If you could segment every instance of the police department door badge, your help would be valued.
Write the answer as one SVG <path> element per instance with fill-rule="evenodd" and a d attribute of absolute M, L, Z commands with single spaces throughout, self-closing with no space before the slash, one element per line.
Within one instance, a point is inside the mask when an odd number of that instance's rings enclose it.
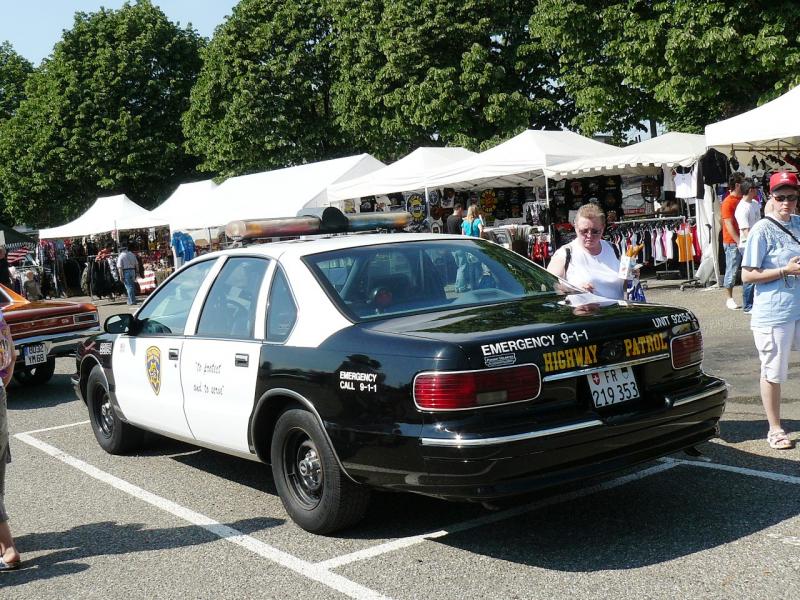
<path fill-rule="evenodd" d="M 146 365 L 149 382 L 155 394 L 158 395 L 160 390 L 161 378 L 161 355 L 159 347 L 151 346 L 146 350 Z"/>

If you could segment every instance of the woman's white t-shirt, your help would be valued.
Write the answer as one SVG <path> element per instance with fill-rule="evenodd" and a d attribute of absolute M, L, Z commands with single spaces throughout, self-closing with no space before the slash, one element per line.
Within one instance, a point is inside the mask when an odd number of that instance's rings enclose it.
<path fill-rule="evenodd" d="M 601 240 L 601 253 L 595 256 L 591 254 L 582 247 L 579 240 L 575 240 L 567 245 L 571 248 L 571 257 L 566 274 L 567 281 L 573 285 L 580 286 L 588 282 L 594 286 L 594 294 L 613 299 L 623 299 L 623 281 L 618 275 L 619 261 L 610 243 Z"/>

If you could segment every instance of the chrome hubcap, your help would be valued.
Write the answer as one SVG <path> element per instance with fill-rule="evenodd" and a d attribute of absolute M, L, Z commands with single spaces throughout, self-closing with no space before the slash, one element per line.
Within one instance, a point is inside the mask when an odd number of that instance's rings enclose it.
<path fill-rule="evenodd" d="M 321 482 L 321 465 L 315 449 L 309 448 L 298 464 L 298 470 L 303 482 L 308 489 L 313 492 L 319 489 Z"/>

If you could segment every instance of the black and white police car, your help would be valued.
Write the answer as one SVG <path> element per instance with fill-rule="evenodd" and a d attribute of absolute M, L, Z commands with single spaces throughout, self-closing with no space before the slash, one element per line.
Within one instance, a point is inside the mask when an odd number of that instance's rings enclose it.
<path fill-rule="evenodd" d="M 145 430 L 271 465 L 276 487 L 289 516 L 307 531 L 326 534 L 353 524 L 363 516 L 372 488 L 419 493 L 454 500 L 489 501 L 618 469 L 684 449 L 715 436 L 726 398 L 726 383 L 701 371 L 702 338 L 696 316 L 682 308 L 593 299 L 587 304 L 578 292 L 530 261 L 491 242 L 474 238 L 425 234 L 373 233 L 358 235 L 333 235 L 230 249 L 196 258 L 164 282 L 135 314 L 114 315 L 105 322 L 105 332 L 84 342 L 77 351 L 76 392 L 85 400 L 97 441 L 109 453 L 134 452 Z M 314 216 L 268 222 L 231 224 L 241 237 L 364 228 L 339 213 L 332 226 Z"/>

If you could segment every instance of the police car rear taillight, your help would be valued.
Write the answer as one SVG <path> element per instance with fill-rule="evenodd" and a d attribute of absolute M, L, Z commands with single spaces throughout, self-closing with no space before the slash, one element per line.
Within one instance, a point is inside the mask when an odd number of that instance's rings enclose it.
<path fill-rule="evenodd" d="M 541 389 L 541 378 L 539 368 L 535 365 L 528 364 L 517 366 L 475 371 L 449 372 L 428 372 L 417 375 L 414 382 L 414 400 L 419 409 L 439 411 L 472 409 L 500 404 L 532 400 L 539 396 Z"/>
<path fill-rule="evenodd" d="M 691 333 L 673 338 L 670 343 L 672 364 L 674 369 L 680 369 L 699 364 L 703 361 L 703 350 L 702 335 L 700 331 L 696 331 Z"/>

